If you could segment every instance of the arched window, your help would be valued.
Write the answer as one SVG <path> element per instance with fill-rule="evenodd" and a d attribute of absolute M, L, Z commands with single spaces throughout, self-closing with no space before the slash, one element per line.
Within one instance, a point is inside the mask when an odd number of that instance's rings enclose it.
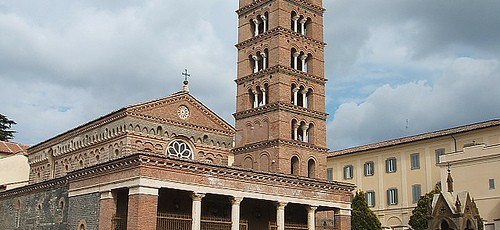
<path fill-rule="evenodd" d="M 315 124 L 310 123 L 306 132 L 307 142 L 309 143 L 313 143 L 315 142 L 314 125 Z"/>
<path fill-rule="evenodd" d="M 291 123 L 291 139 L 294 140 L 298 140 L 298 128 L 299 124 L 298 124 L 297 120 L 293 119 Z"/>
<path fill-rule="evenodd" d="M 294 175 L 299 175 L 299 160 L 297 156 L 293 156 L 291 159 L 291 174 Z"/>
<path fill-rule="evenodd" d="M 443 220 L 441 223 L 440 229 L 443 230 L 450 230 L 450 228 L 447 222 L 445 221 L 447 220 Z"/>
<path fill-rule="evenodd" d="M 185 142 L 181 140 L 174 140 L 169 144 L 167 148 L 167 152 L 168 156 L 171 156 L 186 159 L 192 159 L 193 155 L 193 151 L 192 151 L 190 146 Z"/>
<path fill-rule="evenodd" d="M 311 158 L 308 162 L 308 177 L 311 178 L 315 178 L 315 161 L 312 159 Z"/>
<path fill-rule="evenodd" d="M 245 157 L 245 158 L 243 162 L 243 168 L 253 169 L 253 159 L 249 156 Z"/>
<path fill-rule="evenodd" d="M 298 24 L 300 17 L 295 11 L 292 11 L 291 14 L 291 30 L 295 32 L 298 32 L 299 26 Z"/>

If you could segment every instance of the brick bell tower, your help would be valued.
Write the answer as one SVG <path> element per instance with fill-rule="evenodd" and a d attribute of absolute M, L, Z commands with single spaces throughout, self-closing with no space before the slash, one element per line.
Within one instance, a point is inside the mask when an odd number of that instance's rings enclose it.
<path fill-rule="evenodd" d="M 235 156 L 235 165 L 252 169 L 318 178 L 326 178 L 326 119 L 328 115 L 325 111 L 325 93 L 324 56 L 325 44 L 323 40 L 323 15 L 325 10 L 322 6 L 322 0 L 240 0 L 237 12 L 239 19 L 238 42 L 236 46 L 238 50 L 237 101 L 235 117 L 237 133 L 233 152 Z"/>

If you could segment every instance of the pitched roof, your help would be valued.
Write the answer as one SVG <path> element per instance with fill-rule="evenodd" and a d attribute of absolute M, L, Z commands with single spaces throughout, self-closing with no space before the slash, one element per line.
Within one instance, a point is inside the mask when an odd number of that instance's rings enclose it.
<path fill-rule="evenodd" d="M 467 125 L 446 129 L 436 131 L 422 134 L 394 139 L 355 147 L 330 152 L 328 157 L 332 157 L 359 152 L 372 150 L 387 147 L 410 143 L 423 140 L 451 135 L 480 129 L 492 127 L 500 125 L 500 119 L 491 120 Z"/>
<path fill-rule="evenodd" d="M 29 146 L 11 142 L 1 141 L 0 142 L 0 153 L 7 154 L 15 154 L 23 152 L 27 152 L 26 151 Z"/>
<path fill-rule="evenodd" d="M 139 109 L 144 106 L 150 105 L 161 102 L 181 96 L 185 96 L 188 97 L 197 103 L 218 122 L 229 132 L 233 133 L 236 132 L 234 127 L 218 115 L 189 93 L 180 91 L 159 99 L 155 99 L 135 104 L 129 105 L 114 111 L 83 124 L 59 134 L 58 135 L 43 141 L 33 146 L 29 147 L 30 149 L 34 149 L 44 145 L 45 144 L 62 137 L 66 135 L 84 128 L 92 124 L 96 124 L 114 116 L 126 116 L 125 114 L 130 111 Z"/>

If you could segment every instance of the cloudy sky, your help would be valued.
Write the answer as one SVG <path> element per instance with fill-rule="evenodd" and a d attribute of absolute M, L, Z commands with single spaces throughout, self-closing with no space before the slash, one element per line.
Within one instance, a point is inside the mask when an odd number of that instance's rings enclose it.
<path fill-rule="evenodd" d="M 232 124 L 235 101 L 236 56 L 237 16 L 234 11 L 238 8 L 237 0 L 72 0 L 26 0 L 20 1 L 0 0 L 0 112 L 19 123 L 13 127 L 17 132 L 15 142 L 35 144 L 81 124 L 125 106 L 165 96 L 180 90 L 184 68 L 188 68 L 192 75 L 190 86 L 192 94 Z M 418 0 L 398 1 L 376 0 L 325 0 L 325 40 L 327 44 L 326 60 L 328 123 L 328 141 L 330 149 L 338 149 L 493 119 L 500 117 L 500 1 L 496 0 Z"/>

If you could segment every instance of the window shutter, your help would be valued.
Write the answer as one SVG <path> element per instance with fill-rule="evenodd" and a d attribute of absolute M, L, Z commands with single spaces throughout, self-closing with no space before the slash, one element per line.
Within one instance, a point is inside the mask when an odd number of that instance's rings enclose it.
<path fill-rule="evenodd" d="M 389 171 L 389 161 L 387 158 L 385 161 L 386 169 L 386 173 L 390 172 Z"/>
<path fill-rule="evenodd" d="M 398 171 L 397 170 L 397 161 L 394 157 L 393 161 L 394 165 L 394 172 Z"/>
<path fill-rule="evenodd" d="M 390 189 L 388 189 L 387 192 L 387 204 L 390 205 Z"/>
<path fill-rule="evenodd" d="M 393 203 L 398 204 L 398 190 L 396 189 L 394 189 L 394 200 L 395 202 Z"/>

